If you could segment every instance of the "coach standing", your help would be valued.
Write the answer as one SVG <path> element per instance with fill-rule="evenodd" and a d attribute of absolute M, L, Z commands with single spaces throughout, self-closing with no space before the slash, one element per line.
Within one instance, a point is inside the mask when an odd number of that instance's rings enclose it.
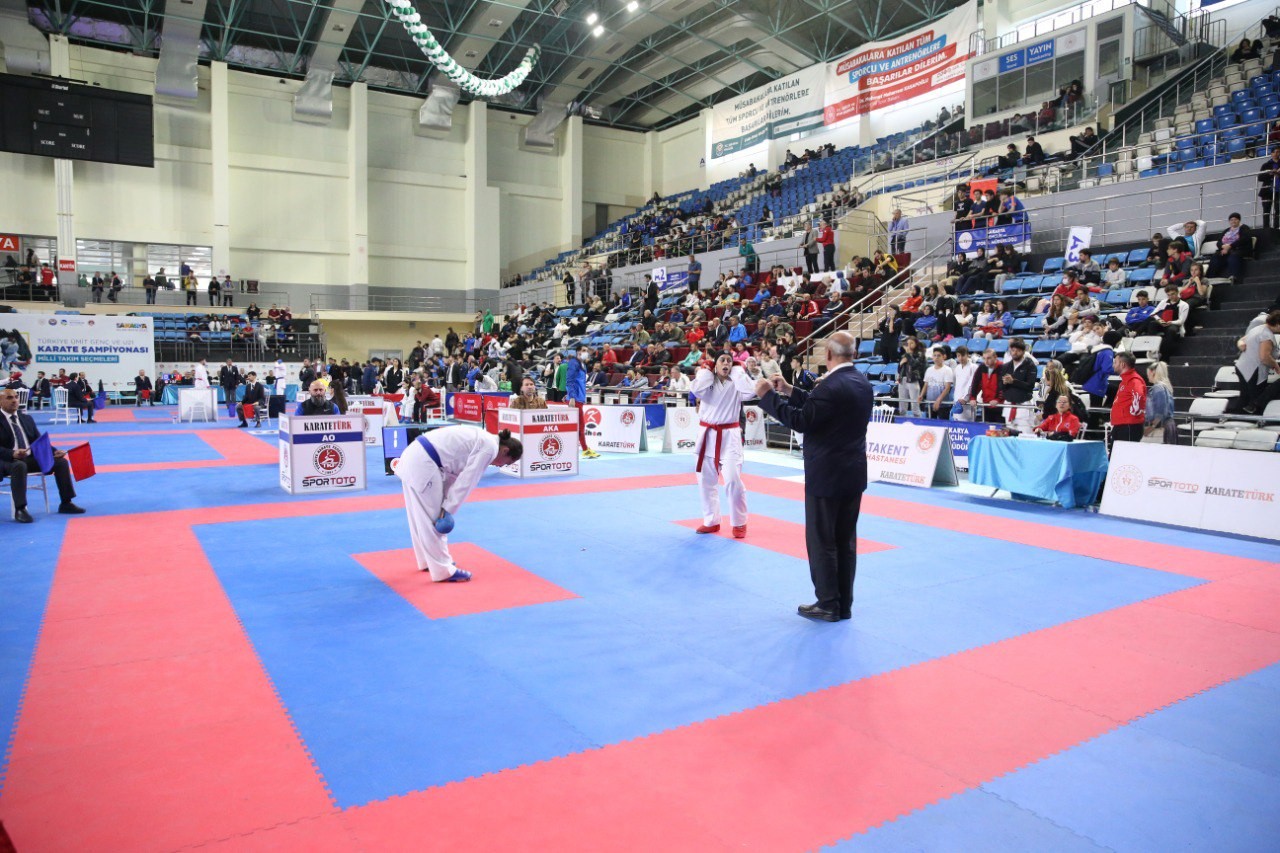
<path fill-rule="evenodd" d="M 866 434 L 874 396 L 869 381 L 851 365 L 856 351 L 856 341 L 849 333 L 839 331 L 827 339 L 826 354 L 827 373 L 809 393 L 791 387 L 780 375 L 757 383 L 760 406 L 790 428 L 804 435 L 806 544 L 817 602 L 799 607 L 797 613 L 808 618 L 831 622 L 851 618 L 856 560 L 856 530 L 862 496 L 867 484 Z"/>

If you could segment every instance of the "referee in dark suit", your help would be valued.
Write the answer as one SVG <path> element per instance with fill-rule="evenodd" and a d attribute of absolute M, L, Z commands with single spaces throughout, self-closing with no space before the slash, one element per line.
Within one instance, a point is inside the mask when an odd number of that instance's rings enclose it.
<path fill-rule="evenodd" d="M 39 472 L 39 467 L 31 453 L 30 446 L 41 434 L 32 417 L 18 412 L 18 398 L 15 390 L 0 390 L 0 478 L 10 478 L 15 520 L 21 523 L 30 523 L 34 520 L 27 509 L 27 478 L 29 473 Z M 53 472 L 61 500 L 59 512 L 63 514 L 79 514 L 85 511 L 73 503 L 75 495 L 73 476 L 63 451 L 54 450 Z"/>
<path fill-rule="evenodd" d="M 848 332 L 840 331 L 827 339 L 826 354 L 827 371 L 811 393 L 793 388 L 779 376 L 756 383 L 761 407 L 788 427 L 804 435 L 806 544 L 817 602 L 797 608 L 799 614 L 808 618 L 831 622 L 851 618 L 856 560 L 856 530 L 862 496 L 867 484 L 866 436 L 874 395 L 869 382 L 852 364 L 857 342 Z"/>

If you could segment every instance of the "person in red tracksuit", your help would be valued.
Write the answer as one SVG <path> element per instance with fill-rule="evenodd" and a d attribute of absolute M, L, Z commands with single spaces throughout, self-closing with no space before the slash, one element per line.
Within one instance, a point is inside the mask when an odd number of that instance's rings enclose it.
<path fill-rule="evenodd" d="M 1141 441 L 1146 413 L 1147 388 L 1144 379 L 1136 369 L 1136 358 L 1130 353 L 1119 353 L 1114 358 L 1114 364 L 1120 369 L 1120 384 L 1111 411 L 1112 441 Z"/>
<path fill-rule="evenodd" d="M 830 221 L 825 219 L 817 239 L 817 244 L 822 248 L 824 272 L 835 272 L 835 241 L 834 230 Z"/>

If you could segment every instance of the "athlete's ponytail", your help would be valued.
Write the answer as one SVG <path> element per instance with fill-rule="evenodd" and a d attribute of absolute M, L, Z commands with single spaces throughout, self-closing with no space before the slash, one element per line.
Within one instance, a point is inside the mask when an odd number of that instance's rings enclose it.
<path fill-rule="evenodd" d="M 522 456 L 523 451 L 522 444 L 519 439 L 512 437 L 510 430 L 503 429 L 498 434 L 500 451 L 505 450 L 507 455 L 511 461 L 518 461 Z"/>

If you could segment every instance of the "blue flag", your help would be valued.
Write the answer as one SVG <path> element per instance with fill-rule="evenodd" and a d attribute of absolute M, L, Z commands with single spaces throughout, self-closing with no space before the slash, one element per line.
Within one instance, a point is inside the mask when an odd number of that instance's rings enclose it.
<path fill-rule="evenodd" d="M 32 456 L 38 465 L 42 473 L 47 474 L 53 472 L 54 462 L 53 450 L 48 433 L 43 433 L 29 446 Z"/>

